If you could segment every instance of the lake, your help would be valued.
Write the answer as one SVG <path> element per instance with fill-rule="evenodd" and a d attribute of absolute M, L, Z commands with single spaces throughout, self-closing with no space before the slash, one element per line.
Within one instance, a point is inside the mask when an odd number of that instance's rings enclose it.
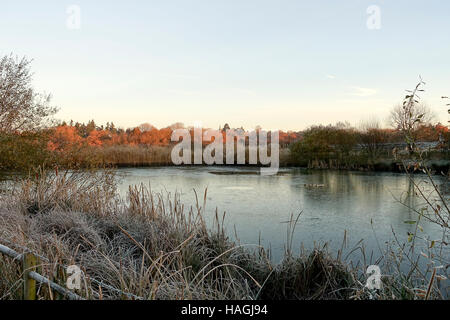
<path fill-rule="evenodd" d="M 273 261 L 278 261 L 282 258 L 287 240 L 287 222 L 293 213 L 295 217 L 302 212 L 294 234 L 293 246 L 296 251 L 302 244 L 307 249 L 312 249 L 315 245 L 328 243 L 331 251 L 336 253 L 341 246 L 346 232 L 349 249 L 363 238 L 368 255 L 372 250 L 375 256 L 379 255 L 379 246 L 383 247 L 386 241 L 393 239 L 392 227 L 401 241 L 406 241 L 408 232 L 414 232 L 415 226 L 404 222 L 418 218 L 413 212 L 395 199 L 403 198 L 412 206 L 420 205 L 421 201 L 417 197 L 407 196 L 412 186 L 407 174 L 336 171 L 313 171 L 304 169 L 284 168 L 275 176 L 260 176 L 258 168 L 218 167 L 164 167 L 162 168 L 132 168 L 118 170 L 122 178 L 119 184 L 119 192 L 125 196 L 129 185 L 145 184 L 150 186 L 154 192 L 179 192 L 183 203 L 189 206 L 195 206 L 195 189 L 202 204 L 204 190 L 208 189 L 205 215 L 207 222 L 212 223 L 217 208 L 220 213 L 226 212 L 225 225 L 230 236 L 234 238 L 235 232 L 241 244 L 261 244 L 271 248 Z M 439 230 L 433 225 L 421 223 L 425 233 L 436 239 L 440 239 Z M 447 189 L 449 180 L 439 177 L 435 177 L 442 188 Z M 416 175 L 413 179 L 424 180 L 426 176 Z"/>

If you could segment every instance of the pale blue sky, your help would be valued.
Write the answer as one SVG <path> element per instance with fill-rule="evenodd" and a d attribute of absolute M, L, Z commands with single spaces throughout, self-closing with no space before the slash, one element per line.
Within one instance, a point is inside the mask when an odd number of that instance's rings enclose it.
<path fill-rule="evenodd" d="M 14 53 L 34 59 L 33 68 L 36 87 L 52 93 L 60 111 L 57 117 L 64 120 L 87 121 L 94 118 L 98 123 L 114 122 L 118 126 L 128 127 L 147 122 L 162 127 L 178 121 L 190 124 L 201 121 L 205 127 L 217 127 L 227 121 L 234 127 L 253 128 L 256 124 L 268 129 L 278 128 L 298 130 L 313 124 L 349 120 L 353 125 L 373 115 L 384 121 L 391 107 L 402 100 L 404 90 L 414 86 L 420 73 L 427 83 L 424 99 L 436 112 L 443 123 L 447 121 L 446 109 L 440 99 L 441 95 L 450 95 L 450 2 L 440 0 L 388 0 L 268 1 L 264 0 L 104 1 L 33 1 L 2 1 L 0 9 L 0 54 Z M 81 8 L 81 30 L 71 30 L 66 27 L 67 7 L 73 3 Z M 369 30 L 366 25 L 368 15 L 366 11 L 371 4 L 381 8 L 381 30 Z"/>

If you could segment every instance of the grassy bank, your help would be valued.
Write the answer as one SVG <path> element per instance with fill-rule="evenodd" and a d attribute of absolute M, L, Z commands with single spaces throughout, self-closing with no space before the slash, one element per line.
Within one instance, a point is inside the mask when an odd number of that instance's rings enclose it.
<path fill-rule="evenodd" d="M 22 252 L 26 248 L 42 256 L 41 273 L 59 283 L 64 283 L 65 279 L 58 275 L 58 265 L 79 265 L 87 277 L 78 293 L 89 299 L 126 299 L 140 297 L 146 299 L 367 299 L 371 296 L 382 299 L 412 299 L 421 297 L 414 288 L 428 289 L 426 281 L 416 280 L 413 274 L 392 276 L 383 279 L 384 285 L 383 290 L 371 293 L 364 286 L 366 281 L 365 266 L 351 267 L 342 259 L 342 252 L 332 255 L 323 248 L 293 254 L 288 238 L 284 260 L 279 264 L 271 263 L 269 251 L 257 246 L 242 246 L 230 240 L 222 226 L 222 218 L 217 215 L 213 225 L 207 226 L 204 217 L 206 193 L 190 208 L 183 207 L 178 194 L 161 194 L 153 193 L 143 186 L 130 188 L 127 199 L 121 199 L 116 194 L 114 180 L 111 174 L 82 172 L 73 174 L 41 175 L 36 178 L 24 180 L 12 190 L 2 194 L 0 201 L 0 241 Z M 21 274 L 16 264 L 5 257 L 0 257 L 0 299 L 17 299 L 21 297 Z M 439 287 L 431 282 L 429 298 L 442 298 Z M 39 291 L 40 299 L 53 299 L 55 295 L 43 286 Z M 135 296 L 125 295 L 115 290 L 111 287 Z M 292 234 L 295 223 L 291 223 L 289 229 Z"/>

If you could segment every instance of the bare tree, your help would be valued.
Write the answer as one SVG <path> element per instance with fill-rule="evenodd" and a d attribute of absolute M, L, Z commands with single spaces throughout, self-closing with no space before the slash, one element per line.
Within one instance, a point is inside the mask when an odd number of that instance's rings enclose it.
<path fill-rule="evenodd" d="M 173 130 L 180 129 L 186 128 L 185 127 L 185 125 L 184 124 L 180 122 L 177 122 L 173 124 L 168 127 L 169 128 Z"/>
<path fill-rule="evenodd" d="M 37 93 L 32 86 L 32 74 L 30 70 L 31 61 L 26 58 L 19 59 L 11 54 L 0 58 L 0 132 L 9 133 L 24 131 L 28 131 L 38 129 L 47 124 L 50 116 L 56 113 L 57 109 L 50 105 L 50 95 Z"/>
<path fill-rule="evenodd" d="M 424 104 L 419 102 L 420 97 L 419 93 L 424 91 L 421 87 L 426 84 L 420 78 L 420 82 L 417 85 L 414 90 L 407 90 L 408 93 L 405 98 L 402 105 L 399 105 L 393 108 L 390 115 L 390 119 L 391 125 L 401 131 L 405 136 L 409 152 L 412 153 L 415 147 L 416 136 L 417 130 L 420 125 L 429 124 L 435 119 L 433 112 Z"/>
<path fill-rule="evenodd" d="M 412 103 L 414 104 L 409 104 L 399 105 L 395 106 L 391 111 L 390 116 L 390 122 L 391 126 L 395 128 L 404 132 L 413 131 L 417 129 L 420 125 L 429 124 L 435 120 L 435 116 L 429 107 L 425 104 Z M 415 120 L 420 119 L 420 122 Z"/>
<path fill-rule="evenodd" d="M 157 128 L 149 123 L 144 123 L 138 126 L 138 127 L 141 131 L 142 132 L 152 131 L 153 130 Z"/>
<path fill-rule="evenodd" d="M 448 96 L 444 96 L 441 98 L 447 102 L 449 99 L 450 101 L 450 98 Z M 450 103 L 446 103 L 446 107 L 450 107 Z M 448 113 L 450 114 L 450 109 L 448 109 Z M 450 123 L 450 119 L 448 122 Z"/>

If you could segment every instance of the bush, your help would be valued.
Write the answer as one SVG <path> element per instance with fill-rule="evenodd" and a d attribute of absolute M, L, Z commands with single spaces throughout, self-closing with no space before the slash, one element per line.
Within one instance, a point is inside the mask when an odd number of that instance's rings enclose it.
<path fill-rule="evenodd" d="M 303 137 L 299 142 L 295 143 L 291 146 L 291 154 L 293 161 L 301 165 L 314 166 L 314 163 L 324 163 L 329 167 L 334 166 L 338 168 L 347 166 L 348 162 L 352 159 L 352 151 L 357 143 L 357 135 L 354 129 L 348 127 L 341 124 L 334 126 L 330 125 L 326 126 L 315 126 L 311 127 L 304 132 Z"/>
<path fill-rule="evenodd" d="M 51 153 L 47 148 L 48 136 L 44 133 L 40 132 L 41 133 L 4 134 L 6 133 L 0 134 L 0 170 L 28 171 L 46 163 L 50 165 L 53 161 Z"/>

